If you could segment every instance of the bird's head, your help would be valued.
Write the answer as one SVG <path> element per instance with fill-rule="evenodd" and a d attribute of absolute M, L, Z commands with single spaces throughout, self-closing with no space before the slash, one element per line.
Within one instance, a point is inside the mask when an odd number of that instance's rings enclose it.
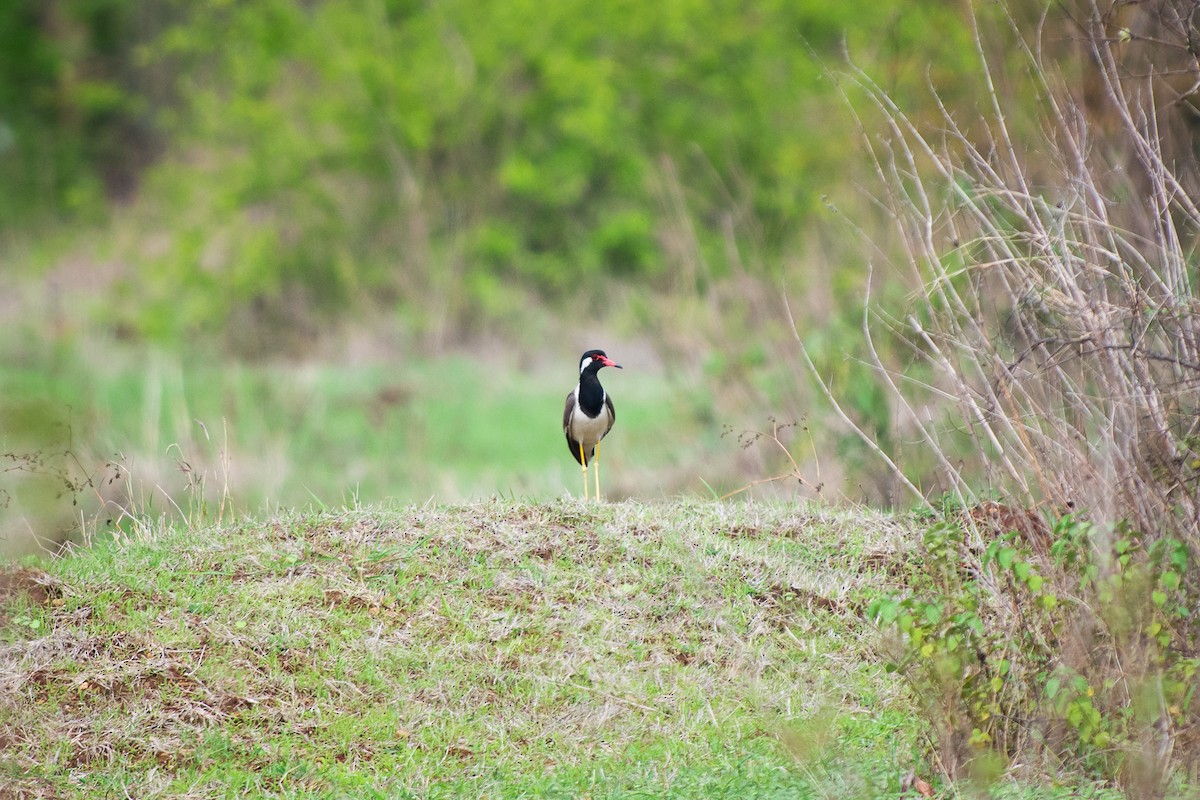
<path fill-rule="evenodd" d="M 593 371 L 597 371 L 603 367 L 610 367 L 623 368 L 610 359 L 603 350 L 589 350 L 582 355 L 580 363 L 580 373 L 582 373 L 590 367 Z"/>

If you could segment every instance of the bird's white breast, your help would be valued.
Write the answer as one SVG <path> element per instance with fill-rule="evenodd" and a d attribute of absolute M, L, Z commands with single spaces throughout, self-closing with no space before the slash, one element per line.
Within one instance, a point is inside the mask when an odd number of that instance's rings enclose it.
<path fill-rule="evenodd" d="M 610 423 L 610 416 L 606 405 L 602 404 L 600 413 L 594 418 L 588 417 L 578 405 L 578 387 L 576 393 L 576 403 L 573 409 L 569 427 L 572 438 L 589 448 L 602 439 L 609 429 Z"/>

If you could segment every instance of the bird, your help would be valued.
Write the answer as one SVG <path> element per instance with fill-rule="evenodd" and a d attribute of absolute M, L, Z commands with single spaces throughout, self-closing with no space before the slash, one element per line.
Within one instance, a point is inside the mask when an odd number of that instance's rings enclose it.
<path fill-rule="evenodd" d="M 569 450 L 582 469 L 585 503 L 588 499 L 588 465 L 595 460 L 595 500 L 600 500 L 600 488 L 598 458 L 599 444 L 612 428 L 615 421 L 615 412 L 613 402 L 601 385 L 598 376 L 599 370 L 604 367 L 623 368 L 608 357 L 603 350 L 592 349 L 584 352 L 580 359 L 579 368 L 580 373 L 578 385 L 567 395 L 563 415 L 563 430 Z"/>

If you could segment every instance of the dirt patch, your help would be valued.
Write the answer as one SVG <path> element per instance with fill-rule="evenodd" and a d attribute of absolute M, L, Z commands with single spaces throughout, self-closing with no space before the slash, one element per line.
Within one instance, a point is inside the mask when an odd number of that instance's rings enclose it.
<path fill-rule="evenodd" d="M 531 555 L 545 561 L 552 561 L 558 548 L 553 544 L 547 541 L 536 545 L 529 551 Z"/>
<path fill-rule="evenodd" d="M 330 609 L 337 607 L 353 611 L 360 611 L 365 610 L 371 613 L 378 613 L 381 609 L 381 603 L 375 600 L 362 597 L 356 594 L 345 592 L 335 589 L 326 589 L 323 593 L 323 601 L 325 606 Z"/>
<path fill-rule="evenodd" d="M 7 605 L 22 598 L 32 605 L 45 605 L 62 595 L 59 582 L 44 571 L 30 568 L 13 569 L 0 567 L 0 605 Z"/>
<path fill-rule="evenodd" d="M 811 613 L 819 611 L 840 615 L 860 616 L 861 610 L 857 604 L 825 596 L 802 587 L 774 584 L 765 590 L 752 593 L 750 597 L 753 602 L 765 608 L 772 609 L 786 616 L 801 610 Z"/>
<path fill-rule="evenodd" d="M 52 604 L 62 597 L 61 583 L 43 571 L 30 568 L 8 568 L 0 567 L 0 627 L 7 625 L 11 618 L 11 607 L 19 603 L 27 603 L 34 606 L 44 606 Z"/>

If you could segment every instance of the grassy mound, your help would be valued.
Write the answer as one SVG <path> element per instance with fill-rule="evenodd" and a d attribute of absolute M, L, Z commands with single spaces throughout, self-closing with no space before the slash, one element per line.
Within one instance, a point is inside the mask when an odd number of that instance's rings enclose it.
<path fill-rule="evenodd" d="M 860 618 L 869 600 L 904 577 L 905 529 L 893 517 L 837 513 L 815 507 L 700 504 L 528 505 L 498 502 L 456 507 L 299 514 L 205 530 L 164 530 L 46 562 L 4 570 L 0 588 L 4 643 L 0 649 L 0 782 L 31 797 L 162 796 L 790 797 L 866 795 L 894 790 L 913 763 L 917 726 L 900 689 L 869 651 L 873 635 Z"/>

